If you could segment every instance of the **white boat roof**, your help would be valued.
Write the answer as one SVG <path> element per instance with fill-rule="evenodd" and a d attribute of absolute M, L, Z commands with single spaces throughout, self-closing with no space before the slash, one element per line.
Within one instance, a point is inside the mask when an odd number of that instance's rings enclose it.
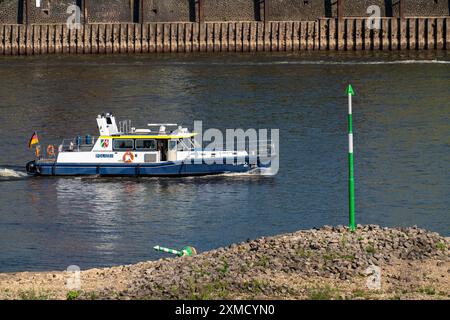
<path fill-rule="evenodd" d="M 97 115 L 97 123 L 100 134 L 100 138 L 105 139 L 181 139 L 194 137 L 198 133 L 191 133 L 188 129 L 173 123 L 149 123 L 148 126 L 159 126 L 159 131 L 153 131 L 148 129 L 129 128 L 128 124 L 125 129 L 121 127 L 120 123 L 117 125 L 115 118 L 110 112 L 106 114 Z M 166 127 L 170 126 L 177 126 L 179 127 L 172 131 L 166 131 Z"/>
<path fill-rule="evenodd" d="M 193 137 L 198 134 L 196 133 L 163 133 L 157 134 L 153 133 L 145 134 L 138 133 L 140 134 L 132 134 L 128 133 L 126 134 L 117 134 L 109 136 L 100 136 L 100 138 L 105 139 L 178 139 L 189 138 Z"/>

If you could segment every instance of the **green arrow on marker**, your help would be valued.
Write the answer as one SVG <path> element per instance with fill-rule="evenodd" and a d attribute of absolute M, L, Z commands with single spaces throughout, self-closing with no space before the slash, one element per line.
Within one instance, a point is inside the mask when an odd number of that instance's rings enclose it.
<path fill-rule="evenodd" d="M 350 95 L 354 96 L 355 94 L 355 93 L 351 84 L 348 85 L 350 86 L 348 86 L 346 91 L 348 95 Z"/>

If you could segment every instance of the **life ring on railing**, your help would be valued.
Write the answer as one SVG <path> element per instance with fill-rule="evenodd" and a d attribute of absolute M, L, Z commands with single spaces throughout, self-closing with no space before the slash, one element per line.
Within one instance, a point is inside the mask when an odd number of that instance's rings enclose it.
<path fill-rule="evenodd" d="M 127 152 L 123 155 L 123 160 L 125 163 L 129 163 L 133 162 L 135 157 L 133 153 L 129 151 Z"/>
<path fill-rule="evenodd" d="M 56 156 L 55 155 L 55 147 L 52 145 L 48 145 L 47 150 L 47 156 L 52 157 Z"/>

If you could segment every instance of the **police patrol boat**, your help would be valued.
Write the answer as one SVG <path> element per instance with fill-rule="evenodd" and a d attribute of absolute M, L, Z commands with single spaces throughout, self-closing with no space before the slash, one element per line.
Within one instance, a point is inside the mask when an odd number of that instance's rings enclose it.
<path fill-rule="evenodd" d="M 147 129 L 138 129 L 131 127 L 130 120 L 122 121 L 117 124 L 114 115 L 109 114 L 98 115 L 97 122 L 100 136 L 96 139 L 88 135 L 84 137 L 78 136 L 73 139 L 65 139 L 57 149 L 52 144 L 47 147 L 45 157 L 41 155 L 40 147 L 36 147 L 36 159 L 27 163 L 26 170 L 30 175 L 52 176 L 89 175 L 112 176 L 180 176 L 203 175 L 230 173 L 244 173 L 256 169 L 270 166 L 270 160 L 262 162 L 258 155 L 251 151 L 241 150 L 207 150 L 198 146 L 194 137 L 198 134 L 176 124 L 149 124 Z"/>

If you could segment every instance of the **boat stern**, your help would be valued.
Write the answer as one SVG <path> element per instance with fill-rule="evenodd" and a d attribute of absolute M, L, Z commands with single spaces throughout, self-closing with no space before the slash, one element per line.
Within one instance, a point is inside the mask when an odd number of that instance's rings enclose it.
<path fill-rule="evenodd" d="M 32 175 L 37 175 L 38 173 L 38 168 L 34 159 L 33 161 L 29 161 L 26 165 L 26 170 L 27 174 Z"/>

